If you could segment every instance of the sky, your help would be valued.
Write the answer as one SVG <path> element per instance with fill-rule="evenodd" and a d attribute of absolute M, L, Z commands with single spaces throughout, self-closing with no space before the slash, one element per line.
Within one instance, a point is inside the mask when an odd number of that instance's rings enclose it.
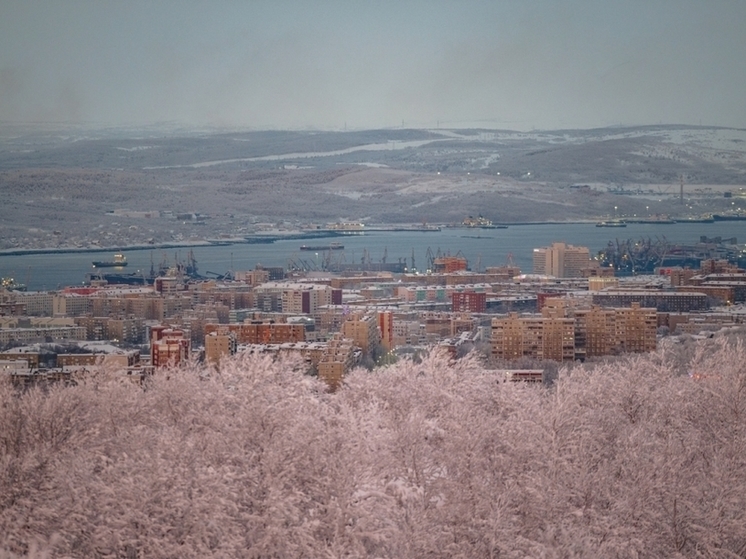
<path fill-rule="evenodd" d="M 272 129 L 456 128 L 460 127 L 529 130 L 655 124 L 698 124 L 746 128 L 746 0 L 462 0 L 458 1 L 256 0 L 1 0 L 0 5 L 0 122 L 53 122 L 136 126 L 170 122 L 185 126 Z"/>

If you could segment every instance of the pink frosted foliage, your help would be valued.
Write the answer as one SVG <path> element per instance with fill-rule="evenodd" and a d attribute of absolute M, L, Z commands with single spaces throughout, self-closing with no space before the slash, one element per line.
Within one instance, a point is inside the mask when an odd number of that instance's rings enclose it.
<path fill-rule="evenodd" d="M 323 383 L 303 374 L 297 363 L 259 358 L 236 359 L 217 370 L 184 369 L 158 375 L 140 388 L 111 372 L 69 387 L 55 386 L 19 391 L 7 382 L 0 383 L 0 559 L 27 557 L 133 558 L 264 557 L 477 558 L 576 557 L 746 557 L 746 351 L 740 343 L 725 343 L 696 354 L 688 366 L 694 375 L 682 375 L 672 359 L 661 353 L 564 371 L 553 387 L 508 383 L 470 358 L 454 362 L 435 354 L 418 364 L 406 360 L 385 368 L 351 373 L 337 392 L 328 394 Z"/>

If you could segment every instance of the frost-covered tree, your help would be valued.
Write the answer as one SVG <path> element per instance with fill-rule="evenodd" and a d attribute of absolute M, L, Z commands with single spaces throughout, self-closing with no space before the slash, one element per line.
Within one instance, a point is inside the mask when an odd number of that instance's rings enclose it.
<path fill-rule="evenodd" d="M 739 341 L 699 346 L 684 368 L 676 355 L 664 352 L 561 370 L 553 387 L 508 383 L 470 357 L 455 361 L 435 353 L 416 363 L 405 358 L 386 368 L 353 371 L 339 390 L 330 394 L 322 382 L 303 374 L 297 363 L 252 356 L 221 364 L 220 371 L 193 368 L 160 373 L 141 387 L 124 380 L 114 371 L 85 378 L 72 387 L 53 386 L 21 390 L 0 382 L 0 558 L 35 557 L 382 557 L 746 557 L 746 349 Z"/>

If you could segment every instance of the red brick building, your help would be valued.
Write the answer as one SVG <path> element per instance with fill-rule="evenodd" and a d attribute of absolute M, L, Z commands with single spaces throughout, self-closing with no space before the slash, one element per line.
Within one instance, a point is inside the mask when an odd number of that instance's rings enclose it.
<path fill-rule="evenodd" d="M 461 312 L 482 313 L 486 311 L 486 292 L 463 291 L 465 292 L 451 292 L 452 312 Z"/>

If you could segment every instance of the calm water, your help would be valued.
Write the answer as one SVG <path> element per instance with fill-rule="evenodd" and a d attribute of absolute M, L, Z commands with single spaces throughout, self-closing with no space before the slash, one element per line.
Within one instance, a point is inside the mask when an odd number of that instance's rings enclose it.
<path fill-rule="evenodd" d="M 472 269 L 476 269 L 477 261 L 481 259 L 481 267 L 505 264 L 511 254 L 514 262 L 526 273 L 532 269 L 532 249 L 548 245 L 555 241 L 563 241 L 573 245 L 588 246 L 593 255 L 613 239 L 666 238 L 669 242 L 694 243 L 703 235 L 710 237 L 737 238 L 739 243 L 746 243 L 746 221 L 709 223 L 656 225 L 646 224 L 630 224 L 625 228 L 598 228 L 591 224 L 514 225 L 506 229 L 444 229 L 439 232 L 383 232 L 332 239 L 318 239 L 309 241 L 289 240 L 269 244 L 239 245 L 193 248 L 200 273 L 253 269 L 257 263 L 269 266 L 287 266 L 290 259 L 321 263 L 325 254 L 298 250 L 302 243 L 323 245 L 335 240 L 344 244 L 344 251 L 332 251 L 332 259 L 359 263 L 366 249 L 372 262 L 380 261 L 386 250 L 388 262 L 396 262 L 402 257 L 410 266 L 413 249 L 417 268 L 425 269 L 427 250 L 455 255 L 460 251 L 468 260 Z M 61 286 L 82 284 L 93 260 L 107 260 L 113 258 L 113 253 L 89 253 L 0 256 L 0 277 L 11 276 L 21 283 L 27 283 L 30 290 L 51 290 Z M 150 271 L 151 254 L 156 266 L 166 256 L 172 263 L 177 254 L 185 261 L 189 248 L 124 251 L 129 264 L 124 272 Z"/>

